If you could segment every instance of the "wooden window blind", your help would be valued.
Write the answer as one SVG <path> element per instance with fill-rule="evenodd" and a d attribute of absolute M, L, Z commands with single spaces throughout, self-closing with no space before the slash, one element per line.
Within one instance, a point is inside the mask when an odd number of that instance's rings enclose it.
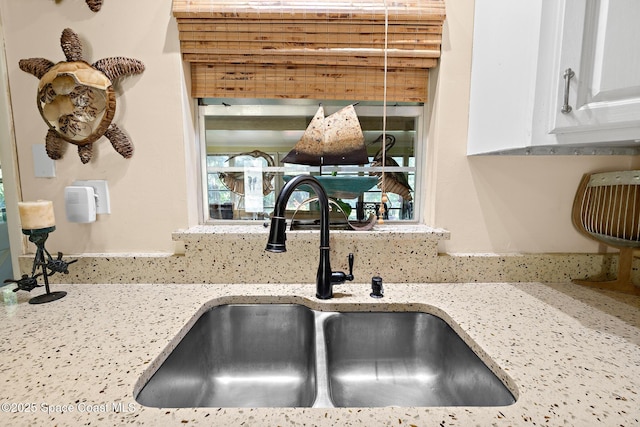
<path fill-rule="evenodd" d="M 444 0 L 285 0 L 263 1 L 219 0 L 173 0 L 173 14 L 177 18 L 183 59 L 191 64 L 193 97 L 296 98 L 355 100 L 383 100 L 385 73 L 385 51 L 387 59 L 387 100 L 398 102 L 425 102 L 427 98 L 428 70 L 436 65 L 440 54 L 442 27 L 445 16 Z"/>

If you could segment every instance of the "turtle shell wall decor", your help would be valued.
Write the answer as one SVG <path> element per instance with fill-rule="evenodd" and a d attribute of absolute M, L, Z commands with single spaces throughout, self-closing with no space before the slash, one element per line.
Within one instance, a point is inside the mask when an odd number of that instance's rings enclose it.
<path fill-rule="evenodd" d="M 96 12 L 98 12 L 102 6 L 103 0 L 86 0 L 86 2 L 91 11 Z"/>
<path fill-rule="evenodd" d="M 65 142 L 77 145 L 81 161 L 85 164 L 91 160 L 93 143 L 103 136 L 107 137 L 116 151 L 125 158 L 130 158 L 133 153 L 133 146 L 127 136 L 116 124 L 112 123 L 116 109 L 116 98 L 113 82 L 120 77 L 142 73 L 145 68 L 143 63 L 136 59 L 120 57 L 105 58 L 90 64 L 83 59 L 81 42 L 74 31 L 68 28 L 62 32 L 60 45 L 67 60 L 56 63 L 43 58 L 33 58 L 19 60 L 20 69 L 33 75 L 40 80 L 37 93 L 37 105 L 40 113 L 49 128 L 45 139 L 46 151 L 50 158 L 56 160 L 61 159 L 66 148 Z"/>

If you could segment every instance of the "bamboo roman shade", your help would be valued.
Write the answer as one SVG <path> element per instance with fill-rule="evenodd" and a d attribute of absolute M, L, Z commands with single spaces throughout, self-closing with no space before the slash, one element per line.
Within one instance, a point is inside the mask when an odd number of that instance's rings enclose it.
<path fill-rule="evenodd" d="M 285 0 L 263 1 L 219 0 L 173 0 L 173 14 L 177 18 L 183 59 L 191 64 L 193 97 L 305 98 L 355 100 L 382 100 L 385 80 L 385 50 L 387 59 L 387 100 L 421 102 L 427 100 L 428 68 L 435 66 L 440 55 L 442 26 L 445 15 L 444 0 Z"/>

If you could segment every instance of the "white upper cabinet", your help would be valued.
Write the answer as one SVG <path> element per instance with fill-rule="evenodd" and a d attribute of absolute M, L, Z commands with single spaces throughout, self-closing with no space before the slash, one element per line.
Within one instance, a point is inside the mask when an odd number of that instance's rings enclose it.
<path fill-rule="evenodd" d="M 569 0 L 565 5 L 563 25 L 559 42 L 559 59 L 555 74 L 555 106 L 550 132 L 557 133 L 580 132 L 601 129 L 630 130 L 630 138 L 640 138 L 640 0 L 587 1 L 581 0 Z M 567 69 L 574 75 L 569 81 L 568 88 L 563 77 Z M 565 109 L 565 88 L 568 97 Z"/>
<path fill-rule="evenodd" d="M 539 0 L 531 2 L 511 2 L 529 8 L 527 20 L 510 12 L 503 1 L 477 0 L 470 109 L 469 154 L 500 153 L 527 154 L 640 154 L 640 0 Z M 487 44 L 487 39 L 492 39 L 497 61 L 510 63 L 509 75 L 505 75 L 491 58 L 477 55 Z M 500 126 L 501 115 L 510 134 L 496 141 L 486 123 L 490 123 L 494 131 Z M 478 94 L 492 82 L 498 96 L 478 98 Z M 531 37 L 537 37 L 537 44 L 531 44 Z M 534 61 L 533 71 L 525 69 Z M 509 41 L 495 43 L 502 37 Z M 512 29 L 508 32 L 504 31 L 505 26 Z"/>

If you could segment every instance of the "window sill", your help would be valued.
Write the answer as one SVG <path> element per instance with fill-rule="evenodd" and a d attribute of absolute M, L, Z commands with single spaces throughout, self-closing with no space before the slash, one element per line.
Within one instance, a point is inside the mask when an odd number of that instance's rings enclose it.
<path fill-rule="evenodd" d="M 331 230 L 331 236 L 342 235 L 346 235 L 352 238 L 358 238 L 360 237 L 369 238 L 380 235 L 384 236 L 397 235 L 405 236 L 410 235 L 431 240 L 449 240 L 451 233 L 447 230 L 420 224 L 391 224 L 376 225 L 373 230 L 367 231 L 337 230 Z M 239 224 L 230 223 L 218 225 L 202 225 L 196 226 L 183 230 L 178 230 L 172 234 L 174 242 L 196 237 L 210 235 L 249 235 L 254 234 L 261 235 L 265 235 L 265 240 L 270 229 L 262 224 Z M 318 233 L 318 230 L 296 230 L 292 231 L 287 231 L 287 235 L 297 235 Z"/>

